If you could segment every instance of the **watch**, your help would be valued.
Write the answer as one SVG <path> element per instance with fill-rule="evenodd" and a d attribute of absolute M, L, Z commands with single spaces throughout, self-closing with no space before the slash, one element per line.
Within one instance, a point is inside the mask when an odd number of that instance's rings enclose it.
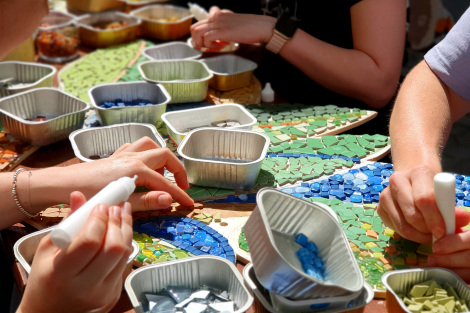
<path fill-rule="evenodd" d="M 276 23 L 274 28 L 274 32 L 272 37 L 266 46 L 266 49 L 276 54 L 280 52 L 285 43 L 292 38 L 298 27 L 296 19 L 285 13 L 283 13 L 278 19 Z"/>

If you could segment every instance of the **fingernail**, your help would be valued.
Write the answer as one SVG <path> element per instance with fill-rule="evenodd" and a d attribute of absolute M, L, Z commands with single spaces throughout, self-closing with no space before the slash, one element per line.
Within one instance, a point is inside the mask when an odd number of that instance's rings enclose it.
<path fill-rule="evenodd" d="M 100 211 L 105 214 L 108 215 L 108 210 L 106 205 L 102 204 L 100 204 L 98 208 L 99 210 Z"/>
<path fill-rule="evenodd" d="M 432 231 L 433 235 L 436 239 L 438 239 L 442 238 L 445 234 L 446 233 L 442 230 L 440 229 L 436 229 Z"/>
<path fill-rule="evenodd" d="M 124 212 L 129 215 L 132 215 L 132 208 L 130 203 L 129 202 L 125 202 L 124 205 Z"/>
<path fill-rule="evenodd" d="M 433 267 L 437 265 L 437 262 L 435 258 L 431 255 L 429 257 L 428 255 L 427 262 L 428 266 Z"/>
<path fill-rule="evenodd" d="M 121 208 L 118 206 L 114 206 L 113 209 L 113 215 L 119 219 L 121 218 Z"/>
<path fill-rule="evenodd" d="M 158 204 L 161 206 L 170 206 L 172 202 L 172 198 L 170 196 L 166 195 L 160 195 L 158 198 Z"/>

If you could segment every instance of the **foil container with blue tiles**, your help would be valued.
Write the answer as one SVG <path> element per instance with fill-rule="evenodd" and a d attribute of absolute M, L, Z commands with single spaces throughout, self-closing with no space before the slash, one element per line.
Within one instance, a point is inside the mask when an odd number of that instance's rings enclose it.
<path fill-rule="evenodd" d="M 142 23 L 140 27 L 140 34 L 145 37 L 162 41 L 169 41 L 176 40 L 190 33 L 190 27 L 192 23 L 193 17 L 188 8 L 172 5 L 166 5 L 156 4 L 154 5 L 150 5 L 131 11 L 129 14 L 141 19 Z"/>
<path fill-rule="evenodd" d="M 200 256 L 193 258 L 189 258 L 152 265 L 146 266 L 138 269 L 131 273 L 127 278 L 124 285 L 125 289 L 134 308 L 137 313 L 141 313 L 145 312 L 147 308 L 145 294 L 150 293 L 158 293 L 169 286 L 182 286 L 196 290 L 202 286 L 207 286 L 228 292 L 231 301 L 234 301 L 236 308 L 235 313 L 239 313 L 246 312 L 251 306 L 254 299 L 244 284 L 243 278 L 233 263 L 225 259 L 214 256 Z"/>
<path fill-rule="evenodd" d="M 150 60 L 164 60 L 187 59 L 197 59 L 202 56 L 202 52 L 191 47 L 183 42 L 176 41 L 174 42 L 165 43 L 149 47 L 144 48 L 142 54 Z"/>
<path fill-rule="evenodd" d="M 374 296 L 374 291 L 369 284 L 365 283 L 359 294 L 351 294 L 347 296 L 333 297 L 318 299 L 293 301 L 276 294 L 271 293 L 262 286 L 259 281 L 254 270 L 253 263 L 248 263 L 243 270 L 243 276 L 246 284 L 255 296 L 254 306 L 256 312 L 263 313 L 268 312 L 275 313 L 290 312 L 294 313 L 311 312 L 316 312 L 321 311 L 322 313 L 339 312 L 343 312 L 355 310 L 355 313 L 373 300 Z"/>
<path fill-rule="evenodd" d="M 92 105 L 97 113 L 98 119 L 103 126 L 124 123 L 149 123 L 157 126 L 162 123 L 161 116 L 166 110 L 167 104 L 172 100 L 165 87 L 159 84 L 155 84 L 143 82 L 123 82 L 121 83 L 113 83 L 101 84 L 93 87 L 88 90 L 88 94 Z M 103 107 L 104 102 L 109 102 L 113 103 L 118 101 L 125 103 L 131 102 L 136 105 L 115 106 L 108 108 Z"/>
<path fill-rule="evenodd" d="M 97 48 L 101 48 L 124 43 L 134 41 L 137 37 L 138 31 L 141 23 L 140 19 L 130 15 L 115 11 L 111 11 L 109 12 L 105 12 L 94 14 L 90 14 L 79 16 L 76 20 L 79 31 L 80 41 L 83 44 Z M 100 29 L 95 26 L 98 24 L 112 23 L 113 22 L 125 23 L 125 26 L 109 29 Z"/>
<path fill-rule="evenodd" d="M 167 112 L 162 115 L 162 119 L 166 126 L 167 132 L 170 137 L 175 144 L 179 145 L 190 130 L 205 127 L 210 127 L 214 123 L 230 120 L 238 122 L 238 126 L 226 127 L 233 129 L 242 129 L 251 130 L 257 119 L 247 110 L 241 105 L 233 103 L 225 103 L 227 104 L 213 105 L 199 108 Z"/>
<path fill-rule="evenodd" d="M 76 157 L 77 157 L 84 162 L 94 161 L 89 157 L 96 156 L 109 156 L 125 143 L 131 143 L 143 137 L 148 137 L 161 147 L 166 147 L 166 143 L 162 137 L 158 132 L 155 126 L 151 124 L 133 123 L 126 123 L 109 126 L 86 128 L 74 131 L 70 134 L 69 138 Z"/>
<path fill-rule="evenodd" d="M 246 239 L 250 249 L 253 266 L 260 282 L 265 288 L 284 297 L 296 300 L 341 296 L 358 292 L 363 288 L 364 280 L 344 232 L 336 219 L 325 208 L 271 188 L 264 188 L 257 192 L 257 205 L 247 222 L 244 228 Z M 294 237 L 299 234 L 303 234 L 318 247 L 318 255 L 324 264 L 326 275 L 324 280 L 306 274 L 296 254 L 301 246 L 295 243 Z"/>
<path fill-rule="evenodd" d="M 163 85 L 171 96 L 171 103 L 199 102 L 205 99 L 207 94 L 209 82 L 213 75 L 204 63 L 196 60 L 161 60 L 157 61 L 149 61 L 140 63 L 138 66 L 139 71 L 144 80 L 151 83 L 159 83 Z"/>
<path fill-rule="evenodd" d="M 208 67 L 210 71 L 214 74 L 213 78 L 210 80 L 209 85 L 213 89 L 221 91 L 227 91 L 245 87 L 251 84 L 254 78 L 253 72 L 257 68 L 257 64 L 252 61 L 236 55 L 229 54 L 209 58 L 201 59 Z"/>
<path fill-rule="evenodd" d="M 459 297 L 465 301 L 467 306 L 470 304 L 470 287 L 453 271 L 443 268 L 432 267 L 428 268 L 419 268 L 403 270 L 396 270 L 385 273 L 382 277 L 382 281 L 387 290 L 386 299 L 387 312 L 398 313 L 406 312 L 411 313 L 407 308 L 405 304 L 399 295 L 406 295 L 413 285 L 430 280 L 435 280 L 439 285 L 443 286 L 447 283 L 452 286 L 459 296 Z"/>
<path fill-rule="evenodd" d="M 0 99 L 0 120 L 6 132 L 10 134 L 17 139 L 35 145 L 47 145 L 67 138 L 71 132 L 83 127 L 86 112 L 90 108 L 89 104 L 58 89 L 52 88 L 38 88 Z M 43 117 L 47 120 L 39 121 L 33 121 L 39 116 Z"/>
<path fill-rule="evenodd" d="M 186 136 L 178 147 L 177 152 L 183 158 L 183 162 L 187 173 L 188 182 L 195 185 L 232 189 L 250 189 L 255 183 L 261 168 L 261 164 L 265 156 L 270 143 L 269 139 L 266 135 L 256 132 L 248 130 L 213 128 L 207 127 L 193 130 Z"/>
<path fill-rule="evenodd" d="M 23 92 L 34 88 L 45 87 L 52 87 L 53 81 L 53 77 L 57 71 L 56 68 L 50 65 L 36 63 L 13 61 L 6 61 L 4 62 L 0 62 L 0 97 L 4 97 Z"/>

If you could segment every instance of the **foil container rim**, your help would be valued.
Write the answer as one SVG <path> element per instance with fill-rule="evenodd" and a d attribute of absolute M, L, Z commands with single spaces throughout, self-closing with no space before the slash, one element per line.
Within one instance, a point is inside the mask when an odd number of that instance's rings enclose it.
<path fill-rule="evenodd" d="M 218 61 L 221 59 L 237 59 L 241 60 L 249 65 L 249 68 L 231 73 L 219 72 L 211 69 L 209 65 L 208 66 L 209 70 L 216 75 L 221 76 L 227 76 L 239 74 L 248 72 L 256 70 L 258 66 L 259 65 L 255 62 L 236 55 L 230 54 L 223 54 L 225 55 L 216 56 L 208 58 L 205 58 L 201 59 L 201 62 L 208 63 L 210 63 Z"/>
<path fill-rule="evenodd" d="M 210 80 L 214 75 L 210 70 L 205 63 L 198 60 L 190 59 L 176 59 L 171 60 L 151 60 L 142 62 L 138 65 L 138 69 L 140 73 L 144 80 L 151 82 L 157 83 L 174 84 L 188 83 L 203 82 Z M 155 64 L 155 63 L 159 64 L 170 63 L 194 63 L 201 64 L 206 72 L 207 76 L 201 78 L 195 79 L 188 79 L 175 81 L 155 80 L 149 78 L 144 72 L 142 68 L 143 66 L 151 64 Z"/>
<path fill-rule="evenodd" d="M 192 47 L 186 43 L 177 41 L 171 41 L 173 42 L 164 43 L 148 47 L 146 47 L 142 50 L 142 54 L 150 60 L 150 61 L 155 60 L 155 61 L 160 60 L 164 60 L 162 59 L 156 59 L 149 55 L 149 51 L 158 50 L 162 48 L 170 47 L 175 46 L 188 48 L 190 51 L 194 51 L 196 55 L 190 57 L 182 58 L 183 59 L 197 59 L 201 57 L 203 53 L 199 50 L 196 49 Z M 172 60 L 170 59 L 164 59 L 167 60 Z"/>
<path fill-rule="evenodd" d="M 263 202 L 261 201 L 261 197 L 266 193 L 276 193 L 296 201 L 300 201 L 305 202 L 306 205 L 318 209 L 332 220 L 337 227 L 341 228 L 337 221 L 331 213 L 322 206 L 318 205 L 314 202 L 310 202 L 303 200 L 274 188 L 268 187 L 263 187 L 256 193 L 256 202 L 257 204 L 255 209 L 258 208 L 262 220 L 270 243 L 272 247 L 277 253 L 278 256 L 282 259 L 285 264 L 289 264 L 289 267 L 295 271 L 299 275 L 303 278 L 323 286 L 337 287 L 347 291 L 354 292 L 360 290 L 348 289 L 338 284 L 327 281 L 321 281 L 290 265 L 290 264 L 274 243 L 272 231 L 268 224 L 268 219 L 264 210 Z M 346 250 L 350 258 L 354 261 L 352 266 L 359 275 L 359 279 L 364 283 L 364 279 L 352 251 L 348 246 Z M 344 242 L 349 242 L 344 232 L 340 230 L 340 234 Z"/>
<path fill-rule="evenodd" d="M 102 12 L 96 13 L 91 13 L 80 16 L 76 18 L 77 26 L 85 28 L 89 30 L 98 33 L 112 33 L 124 30 L 138 26 L 142 23 L 141 19 L 138 17 L 116 11 L 106 11 Z M 88 18 L 96 16 L 99 20 L 103 16 L 107 16 L 110 15 L 115 15 L 123 17 L 132 20 L 132 24 L 122 27 L 115 29 L 98 29 L 89 24 L 82 21 Z"/>
<path fill-rule="evenodd" d="M 232 129 L 227 128 L 223 129 L 216 127 L 202 127 L 190 131 L 183 139 L 183 140 L 177 148 L 178 154 L 184 159 L 204 163 L 210 163 L 227 165 L 236 166 L 245 166 L 255 164 L 261 161 L 266 157 L 266 153 L 269 147 L 269 143 L 270 141 L 269 137 L 261 133 L 255 131 L 239 129 L 232 128 Z M 247 133 L 260 136 L 265 139 L 265 143 L 262 151 L 259 158 L 255 160 L 249 162 L 241 163 L 228 162 L 211 160 L 200 159 L 187 156 L 182 150 L 185 146 L 190 139 L 191 141 L 191 135 L 197 132 L 205 130 L 211 130 L 223 132 Z"/>
<path fill-rule="evenodd" d="M 152 10 L 152 9 L 160 7 L 161 8 L 172 8 L 180 11 L 187 12 L 188 12 L 188 15 L 176 21 L 170 22 L 162 21 L 158 21 L 154 19 L 143 17 L 139 17 L 142 21 L 151 22 L 149 23 L 166 24 L 178 24 L 183 22 L 194 17 L 194 15 L 190 13 L 190 10 L 180 6 L 164 4 L 155 4 L 151 5 L 148 5 L 141 8 L 136 9 L 129 12 L 130 15 L 134 16 L 139 13 Z"/>
<path fill-rule="evenodd" d="M 167 126 L 176 134 L 181 136 L 185 136 L 190 132 L 181 132 L 176 129 L 167 118 L 167 116 L 183 114 L 188 113 L 193 113 L 197 111 L 204 111 L 213 108 L 213 106 L 208 106 L 206 107 L 196 108 L 184 110 L 180 110 L 168 112 L 163 113 L 161 117 L 166 126 Z M 229 129 L 235 129 L 248 126 L 253 126 L 258 120 L 247 110 L 241 105 L 236 103 L 226 103 L 218 105 L 217 104 L 217 108 L 233 106 L 238 108 L 249 117 L 253 120 L 248 124 L 244 124 L 228 128 Z"/>
<path fill-rule="evenodd" d="M 13 88 L 9 88 L 6 90 L 16 90 L 16 91 L 24 89 L 25 90 L 49 78 L 54 76 L 57 72 L 57 70 L 54 66 L 47 64 L 31 62 L 19 61 L 2 61 L 4 62 L 0 62 L 0 68 L 2 64 L 3 65 L 10 64 L 17 65 L 21 65 L 33 67 L 38 67 L 47 68 L 51 70 L 51 72 L 32 83 L 31 86 Z"/>

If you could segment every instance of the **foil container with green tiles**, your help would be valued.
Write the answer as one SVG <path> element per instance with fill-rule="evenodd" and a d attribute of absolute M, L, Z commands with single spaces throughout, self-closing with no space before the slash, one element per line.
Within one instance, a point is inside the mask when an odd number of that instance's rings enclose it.
<path fill-rule="evenodd" d="M 262 161 L 264 160 L 270 142 L 268 137 L 262 134 L 248 130 L 235 129 L 215 128 L 206 127 L 193 130 L 187 135 L 178 147 L 177 152 L 182 158 L 187 174 L 188 182 L 195 185 L 232 189 L 248 189 L 254 186 L 260 170 Z"/>
<path fill-rule="evenodd" d="M 265 288 L 284 297 L 299 300 L 346 295 L 360 291 L 364 285 L 364 279 L 350 247 L 347 238 L 337 220 L 325 208 L 271 188 L 264 188 L 257 192 L 257 205 L 244 227 L 245 236 L 250 249 L 252 262 L 260 282 Z M 296 253 L 301 246 L 295 243 L 294 237 L 299 234 L 303 234 L 318 247 L 318 255 L 325 266 L 326 276 L 325 280 L 318 279 L 305 273 Z"/>
<path fill-rule="evenodd" d="M 205 286 L 227 291 L 230 300 L 234 302 L 236 307 L 235 313 L 246 312 L 251 306 L 254 299 L 244 284 L 243 278 L 235 266 L 229 261 L 220 257 L 214 256 L 200 256 L 153 265 L 149 265 L 138 269 L 132 272 L 127 278 L 124 285 L 125 289 L 134 308 L 137 313 L 142 313 L 146 311 L 147 303 L 145 293 L 158 293 L 168 286 L 180 286 L 195 289 Z"/>
<path fill-rule="evenodd" d="M 96 85 L 88 90 L 88 95 L 92 106 L 96 112 L 101 125 L 105 126 L 122 123 L 148 123 L 158 126 L 162 121 L 161 116 L 166 110 L 167 104 L 170 102 L 171 98 L 164 85 L 144 82 L 123 82 L 121 83 L 111 83 Z M 100 106 L 105 102 L 114 102 L 119 99 L 126 102 L 129 102 L 139 99 L 144 100 L 153 105 L 137 106 L 129 106 L 105 108 Z"/>
<path fill-rule="evenodd" d="M 86 112 L 91 108 L 89 104 L 58 89 L 52 88 L 38 88 L 0 99 L 0 120 L 3 125 L 5 131 L 17 139 L 35 145 L 47 145 L 67 138 L 72 131 L 83 127 Z M 39 116 L 43 120 L 35 121 Z"/>
<path fill-rule="evenodd" d="M 448 269 L 433 267 L 431 268 L 421 268 L 391 271 L 386 273 L 382 277 L 382 281 L 387 290 L 386 297 L 386 303 L 387 311 L 393 313 L 413 312 L 412 310 L 408 309 L 402 298 L 403 296 L 407 296 L 413 286 L 430 280 L 433 280 L 442 287 L 445 288 L 446 284 L 449 284 L 468 308 L 470 301 L 470 287 L 454 272 Z M 432 290 L 433 296 L 435 292 Z"/>
<path fill-rule="evenodd" d="M 257 66 L 255 62 L 233 54 L 228 54 L 209 58 L 201 59 L 208 67 L 210 71 L 214 74 L 213 78 L 210 80 L 209 85 L 213 89 L 221 91 L 227 91 L 245 87 L 251 84 L 254 77 L 253 73 Z"/>
<path fill-rule="evenodd" d="M 75 154 L 81 161 L 86 162 L 93 161 L 93 159 L 103 158 L 104 157 L 109 156 L 125 143 L 131 143 L 145 136 L 150 138 L 158 145 L 163 148 L 167 146 L 164 140 L 158 132 L 155 126 L 150 124 L 130 123 L 108 126 L 87 128 L 74 131 L 70 134 L 69 139 Z"/>
<path fill-rule="evenodd" d="M 53 81 L 53 77 L 57 71 L 55 67 L 45 64 L 25 62 L 13 61 L 8 61 L 4 62 L 0 62 L 0 97 L 4 97 L 35 88 L 44 87 L 52 87 Z"/>
<path fill-rule="evenodd" d="M 130 15 L 140 18 L 142 22 L 140 29 L 141 36 L 162 41 L 167 41 L 176 40 L 190 33 L 190 27 L 192 23 L 193 16 L 187 8 L 173 5 L 163 5 L 158 4 L 154 5 L 150 5 L 131 11 Z"/>
<path fill-rule="evenodd" d="M 176 41 L 174 42 L 165 43 L 149 47 L 144 48 L 142 54 L 147 58 L 151 60 L 163 60 L 186 59 L 197 59 L 202 56 L 202 52 L 191 47 L 183 42 Z"/>
<path fill-rule="evenodd" d="M 93 14 L 88 14 L 81 16 L 76 19 L 79 31 L 80 40 L 83 44 L 97 48 L 101 48 L 119 44 L 133 41 L 136 39 L 141 22 L 141 19 L 119 12 L 111 11 L 109 12 L 105 12 Z M 101 29 L 97 28 L 97 25 L 104 25 L 114 22 L 125 23 L 125 26 L 109 29 Z"/>
<path fill-rule="evenodd" d="M 31 270 L 31 266 L 37 249 L 41 240 L 49 234 L 53 230 L 54 226 L 30 234 L 23 237 L 17 241 L 14 245 L 13 250 L 15 257 L 26 272 L 29 276 Z M 132 241 L 132 252 L 128 259 L 126 268 L 123 274 L 123 279 L 125 279 L 132 270 L 133 262 L 139 251 L 139 245 L 134 241 Z"/>
<path fill-rule="evenodd" d="M 149 61 L 140 63 L 138 66 L 139 71 L 144 80 L 153 83 L 159 83 L 163 85 L 171 96 L 171 103 L 176 103 L 199 102 L 205 99 L 207 94 L 209 82 L 213 75 L 204 63 L 196 60 L 161 60 L 159 61 Z"/>
<path fill-rule="evenodd" d="M 166 126 L 167 132 L 171 140 L 178 146 L 189 131 L 198 128 L 215 126 L 218 122 L 227 121 L 232 121 L 237 122 L 237 126 L 226 127 L 233 129 L 242 129 L 251 130 L 252 126 L 257 122 L 256 118 L 241 105 L 232 103 L 217 105 L 185 110 L 179 110 L 162 114 L 162 119 Z"/>
<path fill-rule="evenodd" d="M 257 277 L 252 263 L 248 263 L 243 270 L 243 276 L 246 284 L 253 293 L 255 297 L 254 306 L 256 312 L 263 313 L 267 312 L 276 313 L 289 312 L 296 313 L 321 311 L 323 313 L 352 311 L 357 312 L 362 312 L 365 305 L 371 302 L 374 297 L 374 292 L 370 285 L 366 283 L 358 294 L 354 294 L 346 296 L 324 298 L 322 299 L 302 300 L 294 301 L 275 294 L 271 293 L 262 286 Z"/>

